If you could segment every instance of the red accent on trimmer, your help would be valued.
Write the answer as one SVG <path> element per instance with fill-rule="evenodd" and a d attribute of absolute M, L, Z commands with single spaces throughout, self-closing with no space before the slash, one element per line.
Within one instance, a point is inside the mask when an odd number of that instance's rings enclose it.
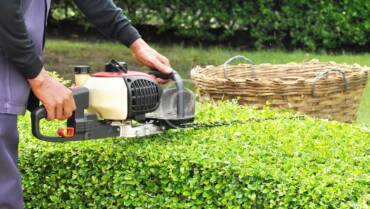
<path fill-rule="evenodd" d="M 70 138 L 74 136 L 75 134 L 75 129 L 72 127 L 67 127 L 67 129 L 63 128 L 59 128 L 57 133 L 60 137 L 65 138 Z"/>
<path fill-rule="evenodd" d="M 108 77 L 106 78 L 120 77 L 137 76 L 144 76 L 149 77 L 151 76 L 146 73 L 135 71 L 128 71 L 127 73 L 121 72 L 99 72 L 92 75 L 94 77 Z"/>

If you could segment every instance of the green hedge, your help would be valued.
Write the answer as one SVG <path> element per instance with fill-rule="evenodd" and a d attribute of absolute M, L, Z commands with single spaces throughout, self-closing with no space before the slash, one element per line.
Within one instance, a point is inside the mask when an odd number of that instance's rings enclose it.
<path fill-rule="evenodd" d="M 207 208 L 366 208 L 370 200 L 369 162 L 370 138 L 369 131 L 353 125 L 309 119 L 302 121 L 289 121 L 282 119 L 266 122 L 198 130 L 174 130 L 162 135 L 139 139 L 110 139 L 94 141 L 59 144 L 44 143 L 35 139 L 30 134 L 28 116 L 20 117 L 19 126 L 21 131 L 20 162 L 25 195 L 26 208 Z M 283 112 L 277 113 L 267 109 L 260 111 L 240 107 L 233 103 L 226 102 L 216 105 L 205 103 L 198 106 L 198 121 L 228 120 L 237 118 L 244 119 L 251 117 L 270 117 L 275 116 L 280 118 L 291 115 Z M 57 124 L 49 125 L 46 131 L 55 130 Z"/>
<path fill-rule="evenodd" d="M 115 2 L 124 9 L 125 14 L 130 17 L 135 25 L 153 24 L 159 27 L 160 31 L 175 30 L 178 35 L 203 40 L 224 40 L 228 37 L 244 40 L 258 48 L 282 47 L 291 48 L 303 48 L 313 50 L 330 49 L 328 50 L 350 47 L 363 47 L 370 46 L 370 1 L 366 0 L 341 1 L 323 0 L 319 1 L 309 0 L 300 1 L 292 0 L 283 1 L 267 0 L 249 1 L 231 0 L 227 1 L 217 0 L 203 0 L 199 1 L 187 0 L 116 0 Z M 81 23 L 87 23 L 69 1 L 61 0 L 54 5 L 53 17 L 58 20 L 67 19 Z M 234 35 L 241 31 L 242 37 Z"/>

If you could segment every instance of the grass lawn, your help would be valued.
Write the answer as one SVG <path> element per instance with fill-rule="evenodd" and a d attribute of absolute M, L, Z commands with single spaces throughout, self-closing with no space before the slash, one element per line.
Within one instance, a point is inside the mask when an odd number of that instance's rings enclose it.
<path fill-rule="evenodd" d="M 317 59 L 324 61 L 335 61 L 341 63 L 357 63 L 361 65 L 365 65 L 370 66 L 370 54 L 348 54 L 344 53 L 340 54 L 328 54 L 306 53 L 301 51 L 287 52 L 274 50 L 268 51 L 243 51 L 226 48 L 206 48 L 206 49 L 190 47 L 183 47 L 179 45 L 171 46 L 164 46 L 152 45 L 159 51 L 170 59 L 173 66 L 177 71 L 181 72 L 184 77 L 189 77 L 191 68 L 197 65 L 206 65 L 210 64 L 217 65 L 223 64 L 224 61 L 233 56 L 240 54 L 248 57 L 258 63 L 274 63 L 301 62 L 306 60 Z M 58 72 L 68 79 L 72 79 L 74 65 L 86 64 L 91 65 L 94 70 L 102 70 L 105 62 L 113 58 L 118 60 L 127 62 L 130 69 L 137 70 L 144 70 L 146 69 L 137 64 L 131 55 L 130 50 L 117 43 L 105 42 L 87 42 L 59 40 L 48 40 L 46 46 L 45 62 L 48 70 L 53 70 Z M 358 122 L 370 126 L 370 89 L 368 85 L 363 98 L 359 113 Z"/>

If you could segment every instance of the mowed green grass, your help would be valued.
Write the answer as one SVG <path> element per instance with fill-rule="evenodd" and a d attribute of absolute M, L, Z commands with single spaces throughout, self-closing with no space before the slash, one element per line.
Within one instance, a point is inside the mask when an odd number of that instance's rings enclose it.
<path fill-rule="evenodd" d="M 166 46 L 161 46 L 154 44 L 153 47 L 169 58 L 173 67 L 185 77 L 189 78 L 191 69 L 197 65 L 218 65 L 222 64 L 229 58 L 236 55 L 243 55 L 250 58 L 257 63 L 275 63 L 300 62 L 315 59 L 322 61 L 334 61 L 340 63 L 356 63 L 363 65 L 370 66 L 370 53 L 359 54 L 341 53 L 337 54 L 317 53 L 308 53 L 301 51 L 287 52 L 276 50 L 250 51 L 242 51 L 229 48 L 213 47 L 209 48 L 193 47 L 184 47 L 180 45 Z M 68 79 L 72 79 L 74 65 L 91 65 L 94 70 L 98 71 L 103 69 L 103 64 L 113 58 L 118 60 L 127 62 L 130 69 L 137 70 L 145 70 L 145 68 L 138 64 L 132 56 L 130 50 L 118 43 L 108 42 L 94 42 L 62 40 L 48 40 L 46 46 L 45 62 L 48 70 L 53 70 L 58 72 Z M 368 86 L 364 94 L 361 104 L 358 117 L 358 122 L 370 127 L 370 88 Z"/>

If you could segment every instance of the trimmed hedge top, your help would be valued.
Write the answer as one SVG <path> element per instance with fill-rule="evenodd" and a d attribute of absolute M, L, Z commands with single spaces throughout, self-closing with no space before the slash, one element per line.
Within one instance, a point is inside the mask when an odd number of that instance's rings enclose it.
<path fill-rule="evenodd" d="M 20 118 L 19 123 L 21 135 L 20 162 L 27 208 L 116 208 L 120 207 L 141 208 L 328 208 L 365 208 L 369 201 L 370 186 L 369 173 L 370 133 L 355 125 L 315 120 L 308 118 L 303 121 L 284 120 L 290 113 L 273 111 L 266 109 L 260 111 L 239 106 L 235 103 L 225 102 L 216 105 L 205 103 L 199 105 L 197 116 L 199 121 L 214 121 L 223 120 L 272 117 L 277 116 L 279 120 L 207 129 L 172 130 L 163 135 L 137 139 L 111 139 L 74 143 L 54 144 L 38 141 L 31 136 L 30 125 L 27 116 Z M 57 125 L 53 123 L 47 128 L 54 131 Z"/>

